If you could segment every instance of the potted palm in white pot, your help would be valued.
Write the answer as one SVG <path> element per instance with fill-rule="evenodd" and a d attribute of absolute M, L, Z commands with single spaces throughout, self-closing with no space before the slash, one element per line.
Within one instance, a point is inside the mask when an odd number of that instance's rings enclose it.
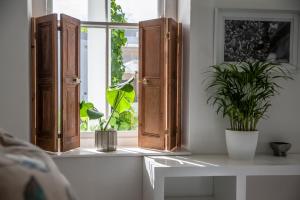
<path fill-rule="evenodd" d="M 215 106 L 217 114 L 222 113 L 222 116 L 228 118 L 230 122 L 230 127 L 225 131 L 227 150 L 230 158 L 237 159 L 252 159 L 255 154 L 259 132 L 257 129 L 257 125 L 260 120 L 265 117 L 267 112 L 271 105 L 271 97 L 272 97 L 279 93 L 280 86 L 278 80 L 283 79 L 285 80 L 292 79 L 288 70 L 279 64 L 268 62 L 260 62 L 225 63 L 212 66 L 209 72 L 211 76 L 207 89 L 210 95 L 207 102 Z"/>

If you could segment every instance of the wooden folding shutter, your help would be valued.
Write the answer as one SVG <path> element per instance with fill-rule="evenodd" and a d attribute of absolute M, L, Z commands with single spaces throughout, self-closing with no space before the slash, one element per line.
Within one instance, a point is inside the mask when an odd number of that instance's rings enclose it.
<path fill-rule="evenodd" d="M 50 15 L 44 16 L 36 18 L 35 22 L 36 28 L 35 27 L 36 33 L 36 74 L 32 74 L 36 79 L 36 145 L 46 150 L 51 151 L 58 151 L 57 135 L 58 129 L 57 125 L 58 103 L 58 93 L 57 95 L 58 84 L 57 77 L 58 79 L 57 70 L 57 14 L 52 14 Z"/>
<path fill-rule="evenodd" d="M 79 88 L 80 80 L 80 52 L 80 21 L 76 19 L 66 15 L 61 14 L 60 20 L 61 28 L 61 99 L 61 151 L 66 151 L 80 146 L 80 118 L 79 113 L 80 105 L 80 86 Z"/>
<path fill-rule="evenodd" d="M 181 80 L 181 31 L 180 26 L 177 22 L 170 18 L 160 18 L 139 23 L 140 38 L 139 59 L 140 64 L 139 71 L 139 147 L 173 150 L 180 146 L 181 138 Z"/>
<path fill-rule="evenodd" d="M 161 149 L 165 149 L 165 132 L 167 128 L 166 114 L 165 110 L 166 108 L 165 104 L 166 98 L 166 86 L 164 81 L 166 74 L 164 64 L 165 66 L 165 58 L 164 54 L 165 50 L 165 40 L 166 32 L 165 25 L 166 19 L 163 18 L 141 22 L 139 24 L 139 135 L 138 139 L 140 147 Z"/>
<path fill-rule="evenodd" d="M 32 101 L 32 112 L 31 116 L 32 124 L 32 142 L 44 149 L 50 151 L 59 151 L 58 138 L 58 123 L 60 123 L 60 150 L 66 151 L 80 146 L 79 102 L 80 100 L 79 85 L 80 81 L 79 77 L 80 69 L 80 21 L 71 17 L 65 15 L 61 15 L 61 27 L 58 29 L 58 22 L 56 13 L 49 15 L 32 19 L 32 71 L 32 85 L 31 89 Z M 61 30 L 61 55 L 58 55 L 58 30 Z M 61 56 L 61 70 L 60 77 L 58 77 L 58 56 Z M 61 86 L 61 99 L 58 99 L 58 86 L 59 82 Z M 58 111 L 62 116 L 60 122 L 58 120 Z M 59 101 L 61 106 L 57 106 Z"/>

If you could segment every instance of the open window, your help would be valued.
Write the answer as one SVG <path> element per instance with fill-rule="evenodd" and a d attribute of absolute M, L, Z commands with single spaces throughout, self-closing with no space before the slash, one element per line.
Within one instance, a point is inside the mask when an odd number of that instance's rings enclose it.
<path fill-rule="evenodd" d="M 147 148 L 165 149 L 172 150 L 180 145 L 180 120 L 181 62 L 181 35 L 180 26 L 175 20 L 164 18 L 142 21 L 151 18 L 157 18 L 157 0 L 146 1 L 135 8 L 128 6 L 124 0 L 101 1 L 81 1 L 79 6 L 77 1 L 61 0 L 53 0 L 53 11 L 59 13 L 66 13 L 73 17 L 53 14 L 33 19 L 32 60 L 33 67 L 32 73 L 35 78 L 32 83 L 33 87 L 32 93 L 33 99 L 32 111 L 33 123 L 32 134 L 33 142 L 46 150 L 53 151 L 64 151 L 81 146 L 92 148 L 94 143 L 94 131 L 97 127 L 97 122 L 81 118 L 78 105 L 83 101 L 92 102 L 96 108 L 107 116 L 111 111 L 106 101 L 105 92 L 108 86 L 125 81 L 133 76 L 135 77 L 134 86 L 137 96 L 132 106 L 133 110 L 133 115 L 130 122 L 120 117 L 115 126 L 121 138 L 120 143 L 126 146 L 134 145 Z M 44 65 L 51 69 L 51 74 L 47 75 L 49 79 L 48 92 L 43 98 L 47 104 L 41 101 L 41 88 L 39 83 L 42 79 L 39 74 Z M 40 21 L 46 20 L 49 27 L 43 36 L 39 36 Z M 44 42 L 39 42 L 38 37 L 43 38 Z M 94 12 L 95 7 L 102 12 Z M 77 21 L 73 16 L 82 19 Z M 41 132 L 40 127 L 47 130 Z M 51 53 L 43 53 L 44 50 Z M 107 1 L 111 3 L 108 7 Z"/>
<path fill-rule="evenodd" d="M 138 91 L 137 84 L 138 79 L 139 47 L 139 31 L 138 22 L 142 20 L 156 18 L 158 17 L 158 6 L 159 2 L 156 0 L 143 0 L 139 1 L 133 0 L 84 0 L 80 1 L 64 0 L 52 0 L 53 8 L 51 10 L 55 13 L 65 13 L 81 20 L 81 75 L 80 100 L 91 103 L 95 106 L 96 109 L 103 113 L 106 118 L 109 115 L 111 110 L 106 99 L 106 88 L 117 83 L 123 82 L 134 76 L 135 79 L 133 84 L 137 95 Z M 129 145 L 137 145 L 138 113 L 138 99 L 136 94 L 135 101 L 132 106 L 132 113 L 129 122 L 128 117 L 121 116 L 117 118 L 114 128 L 121 132 L 119 135 L 122 139 L 118 141 L 122 142 L 124 137 L 127 141 L 130 137 L 132 140 Z M 94 142 L 92 141 L 94 134 L 93 134 L 98 124 L 96 120 L 90 120 L 85 116 L 81 118 L 81 133 L 84 146 L 92 146 Z"/>

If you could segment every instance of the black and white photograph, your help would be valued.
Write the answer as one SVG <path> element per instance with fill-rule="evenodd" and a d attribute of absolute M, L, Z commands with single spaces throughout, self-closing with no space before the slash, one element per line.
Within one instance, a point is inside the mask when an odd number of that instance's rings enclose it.
<path fill-rule="evenodd" d="M 290 61 L 291 22 L 285 21 L 241 20 L 225 20 L 224 29 L 224 61 L 227 62 L 256 61 L 270 61 L 284 63 L 289 63 Z"/>
<path fill-rule="evenodd" d="M 288 11 L 262 10 L 236 9 L 219 8 L 215 10 L 214 45 L 214 64 L 219 64 L 225 62 L 259 61 L 266 62 L 266 61 L 286 64 L 288 66 L 294 67 L 298 66 L 298 48 L 299 16 L 296 12 Z"/>

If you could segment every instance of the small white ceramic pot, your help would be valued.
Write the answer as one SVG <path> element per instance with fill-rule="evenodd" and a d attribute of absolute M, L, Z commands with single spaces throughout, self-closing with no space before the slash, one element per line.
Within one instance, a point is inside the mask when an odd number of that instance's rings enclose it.
<path fill-rule="evenodd" d="M 230 158 L 235 159 L 246 160 L 250 160 L 254 158 L 257 145 L 258 138 L 259 132 L 257 131 L 238 131 L 226 130 L 226 142 L 228 154 Z"/>

